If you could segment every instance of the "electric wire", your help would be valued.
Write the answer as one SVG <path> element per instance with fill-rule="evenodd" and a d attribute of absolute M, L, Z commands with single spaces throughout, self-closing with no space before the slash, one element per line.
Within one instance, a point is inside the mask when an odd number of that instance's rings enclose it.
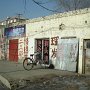
<path fill-rule="evenodd" d="M 54 10 L 47 8 L 38 2 L 34 0 L 31 0 L 39 6 L 42 7 L 42 8 L 55 13 L 55 12 L 58 13 L 60 13 L 56 10 Z"/>
<path fill-rule="evenodd" d="M 24 0 L 24 15 L 26 12 L 27 1 L 25 0 Z"/>
<path fill-rule="evenodd" d="M 37 2 L 40 4 L 46 4 L 52 2 L 50 0 L 49 1 L 41 2 Z"/>

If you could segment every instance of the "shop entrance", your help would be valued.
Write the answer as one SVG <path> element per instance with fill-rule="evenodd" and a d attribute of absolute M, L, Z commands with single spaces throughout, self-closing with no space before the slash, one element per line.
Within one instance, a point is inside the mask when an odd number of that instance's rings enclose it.
<path fill-rule="evenodd" d="M 12 61 L 17 62 L 18 60 L 18 39 L 12 39 L 14 40 L 9 40 L 9 60 Z"/>
<path fill-rule="evenodd" d="M 86 74 L 90 74 L 90 40 L 84 40 L 84 56 L 83 54 L 84 58 L 84 73 Z"/>
<path fill-rule="evenodd" d="M 57 54 L 56 65 L 55 63 L 56 67 L 55 65 L 56 69 L 71 71 L 76 72 L 77 72 L 78 67 L 77 69 L 78 63 L 78 39 L 76 38 L 60 38 L 58 41 L 57 50 Z"/>
<path fill-rule="evenodd" d="M 35 43 L 36 47 L 36 51 L 39 51 L 41 54 L 41 59 L 45 61 L 46 64 L 49 64 L 49 39 L 36 39 L 36 43 L 35 41 L 36 45 Z"/>

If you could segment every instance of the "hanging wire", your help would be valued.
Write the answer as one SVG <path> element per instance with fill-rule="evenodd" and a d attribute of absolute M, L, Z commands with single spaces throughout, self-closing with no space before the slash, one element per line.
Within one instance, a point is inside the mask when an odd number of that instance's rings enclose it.
<path fill-rule="evenodd" d="M 26 12 L 26 8 L 27 0 L 24 0 L 24 15 Z"/>
<path fill-rule="evenodd" d="M 57 10 L 53 10 L 45 7 L 42 5 L 41 4 L 43 3 L 40 3 L 34 0 L 32 0 L 32 1 L 44 9 L 45 9 L 52 12 L 57 12 L 58 14 L 58 11 Z"/>
<path fill-rule="evenodd" d="M 52 2 L 49 0 L 48 1 L 42 2 L 37 2 L 40 4 L 46 4 Z"/>

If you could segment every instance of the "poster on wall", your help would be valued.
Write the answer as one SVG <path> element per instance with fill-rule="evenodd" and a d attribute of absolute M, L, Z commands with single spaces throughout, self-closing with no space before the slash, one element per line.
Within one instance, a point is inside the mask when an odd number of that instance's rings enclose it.
<path fill-rule="evenodd" d="M 25 31 L 26 33 L 25 29 L 26 31 L 25 25 L 18 25 L 20 26 L 9 27 L 4 29 L 4 36 L 8 37 L 6 38 L 13 37 L 21 37 L 25 36 Z"/>
<path fill-rule="evenodd" d="M 76 71 L 76 67 L 78 54 L 78 39 L 76 38 L 73 38 L 69 39 L 59 39 L 58 42 L 57 49 L 57 53 L 56 66 L 55 65 L 56 69 L 58 69 L 70 71 Z"/>

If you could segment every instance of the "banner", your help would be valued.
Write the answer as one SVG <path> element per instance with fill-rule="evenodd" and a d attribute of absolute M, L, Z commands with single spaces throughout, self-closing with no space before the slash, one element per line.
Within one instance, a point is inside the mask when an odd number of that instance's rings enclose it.
<path fill-rule="evenodd" d="M 5 28 L 4 32 L 4 36 L 9 37 L 19 37 L 17 36 L 21 37 L 25 36 L 26 31 L 24 30 L 26 30 L 25 25 L 21 25 L 17 26 Z"/>

